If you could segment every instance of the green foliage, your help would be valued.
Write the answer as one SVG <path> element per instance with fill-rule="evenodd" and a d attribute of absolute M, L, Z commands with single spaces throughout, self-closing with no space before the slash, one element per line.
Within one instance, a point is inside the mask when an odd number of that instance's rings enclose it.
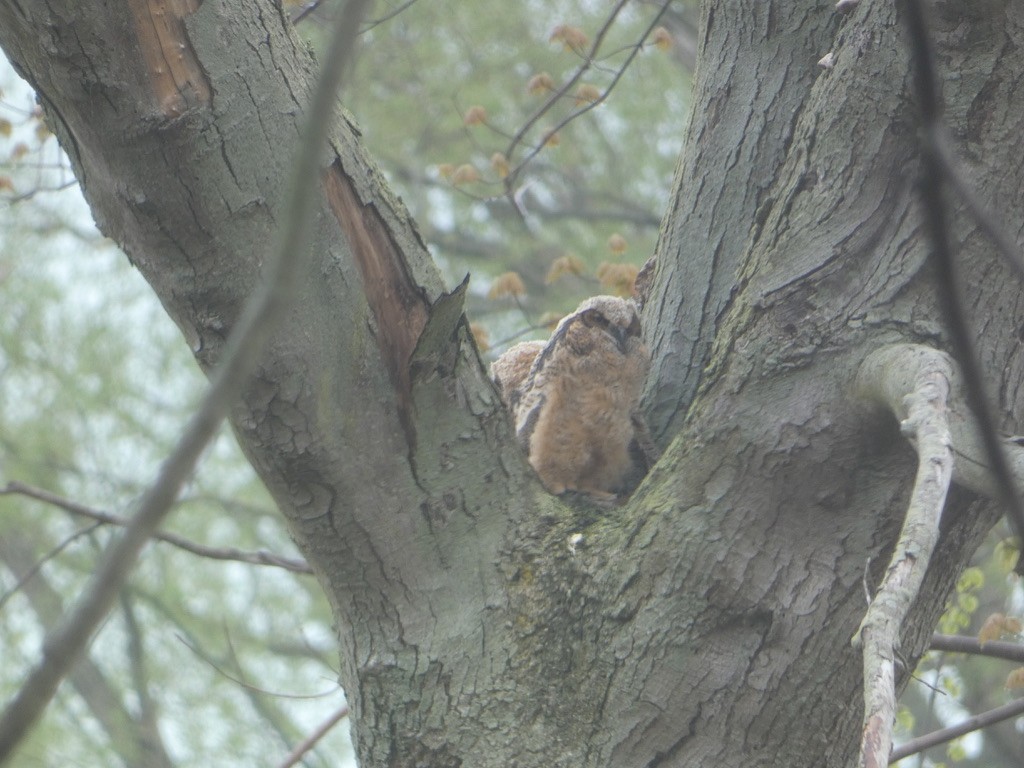
<path fill-rule="evenodd" d="M 994 556 L 1000 569 L 1004 574 L 1008 574 L 1014 571 L 1020 556 L 1020 545 L 1018 541 L 1015 537 L 1009 537 L 999 540 L 996 544 L 994 550 Z"/>
<path fill-rule="evenodd" d="M 899 706 L 897 710 L 895 728 L 895 734 L 902 736 L 907 736 L 912 733 L 915 725 L 915 718 L 909 707 L 905 706 Z"/>
<path fill-rule="evenodd" d="M 914 673 L 917 681 L 910 684 L 901 699 L 901 707 L 909 710 L 914 720 L 914 736 L 962 722 L 971 716 L 1002 705 L 1019 693 L 1006 691 L 1007 676 L 1016 666 L 1013 662 L 981 656 L 933 652 L 927 653 Z M 976 636 L 979 640 L 1012 639 L 1007 633 L 1018 625 L 1015 617 L 1021 603 L 1021 586 L 1017 577 L 1006 570 L 1008 551 L 1016 552 L 1016 544 L 998 529 L 993 531 L 976 556 L 974 565 L 962 574 L 938 628 L 940 633 Z M 1012 721 L 991 727 L 980 733 L 961 738 L 948 748 L 944 745 L 929 750 L 923 765 L 953 764 L 982 768 L 1016 764 L 1009 744 L 1016 743 L 1018 738 Z M 944 753 L 945 763 L 935 760 Z"/>
<path fill-rule="evenodd" d="M 970 626 L 972 617 L 977 610 L 979 604 L 977 593 L 985 584 L 985 576 L 983 571 L 975 566 L 965 570 L 958 580 L 955 594 L 939 622 L 939 631 L 948 634 L 956 634 Z"/>
<path fill-rule="evenodd" d="M 967 753 L 962 739 L 958 739 L 949 743 L 947 747 L 947 755 L 952 762 L 960 762 L 966 759 Z"/>
<path fill-rule="evenodd" d="M 673 57 L 648 39 L 604 102 L 559 130 L 557 145 L 548 140 L 550 129 L 609 86 L 654 19 L 658 7 L 629 3 L 611 26 L 595 58 L 577 84 L 568 89 L 511 150 L 514 137 L 553 93 L 535 82 L 544 73 L 557 90 L 586 62 L 578 47 L 564 44 L 565 28 L 577 29 L 587 37 L 587 50 L 610 13 L 611 4 L 568 2 L 526 5 L 488 0 L 472 3 L 440 0 L 416 3 L 391 20 L 372 27 L 362 36 L 357 66 L 342 99 L 362 128 L 364 139 L 414 215 L 451 286 L 472 272 L 468 310 L 498 340 L 532 325 L 541 328 L 544 312 L 565 313 L 587 295 L 614 292 L 614 284 L 599 280 L 597 270 L 604 262 L 641 265 L 652 253 L 676 161 L 689 103 L 680 97 L 679 81 L 690 76 Z M 521 275 L 527 288 L 519 300 L 487 298 L 492 279 L 509 270 Z M 569 256 L 578 259 L 582 268 L 552 281 L 545 280 L 556 260 Z M 503 179 L 505 161 L 513 175 Z M 543 146 L 524 166 L 528 154 Z"/>
<path fill-rule="evenodd" d="M 985 575 L 983 570 L 978 567 L 968 567 L 957 581 L 957 593 L 968 593 L 976 591 L 985 585 Z"/>

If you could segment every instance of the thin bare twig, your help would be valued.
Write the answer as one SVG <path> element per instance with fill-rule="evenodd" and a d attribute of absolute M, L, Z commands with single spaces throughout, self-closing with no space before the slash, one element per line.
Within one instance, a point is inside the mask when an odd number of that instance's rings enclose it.
<path fill-rule="evenodd" d="M 299 763 L 303 756 L 319 742 L 332 728 L 349 714 L 349 706 L 345 704 L 329 717 L 306 738 L 295 747 L 276 768 L 291 768 Z"/>
<path fill-rule="evenodd" d="M 367 0 L 351 0 L 335 24 L 323 71 L 316 88 L 289 184 L 289 192 L 277 243 L 266 263 L 263 280 L 246 305 L 226 344 L 222 361 L 214 374 L 207 394 L 152 486 L 146 491 L 130 524 L 104 554 L 87 588 L 61 624 L 49 633 L 43 644 L 43 660 L 33 669 L 0 718 L 0 764 L 8 758 L 53 697 L 58 686 L 110 610 L 142 548 L 170 510 L 186 480 L 190 477 L 200 454 L 216 432 L 258 360 L 265 343 L 287 307 L 311 250 L 308 244 L 314 197 L 318 189 L 320 155 L 334 117 L 335 103 Z"/>
<path fill-rule="evenodd" d="M 644 42 L 664 15 L 671 1 L 666 0 L 645 30 L 639 41 L 633 46 L 626 60 L 617 70 L 611 82 L 596 98 L 572 112 L 547 131 L 544 141 L 533 147 L 530 151 L 510 172 L 506 180 L 506 188 L 510 189 L 521 170 L 543 150 L 548 137 L 558 132 L 571 122 L 595 108 L 606 100 L 641 49 Z M 553 94 L 516 134 L 506 151 L 506 157 L 511 158 L 515 148 L 527 130 L 559 99 L 564 97 L 572 87 L 593 64 L 595 54 L 601 42 L 624 3 L 620 3 L 614 10 L 599 34 L 585 60 L 571 79 Z"/>
<path fill-rule="evenodd" d="M 247 690 L 279 698 L 297 700 L 305 700 L 321 698 L 335 694 L 339 689 L 337 685 L 332 689 L 312 694 L 290 694 L 271 691 L 252 684 L 226 671 L 198 647 L 179 633 L 175 633 L 176 638 L 199 658 L 220 675 Z M 237 659 L 235 661 L 237 667 Z"/>
<path fill-rule="evenodd" d="M 0 610 L 9 599 L 20 591 L 27 581 L 37 574 L 45 563 L 56 557 L 74 541 L 95 531 L 102 524 L 98 522 L 75 531 L 60 542 L 35 563 L 21 576 L 12 588 L 0 597 Z"/>
<path fill-rule="evenodd" d="M 205 558 L 226 561 L 234 561 L 257 565 L 277 567 L 296 573 L 311 574 L 313 570 L 305 561 L 286 557 L 262 550 L 254 552 L 227 547 L 213 547 L 197 543 L 173 533 L 158 531 L 153 534 L 152 538 L 164 542 L 188 552 Z M 132 522 L 127 518 L 100 511 L 33 486 L 13 481 L 0 490 L 0 495 L 17 494 L 49 504 L 76 515 L 86 517 L 98 523 L 123 527 Z M 0 607 L 4 603 L 0 598 Z"/>
<path fill-rule="evenodd" d="M 361 32 L 365 32 L 394 18 L 406 10 L 417 2 L 417 0 L 406 0 L 406 2 L 402 3 L 383 15 L 374 19 L 367 21 L 363 26 Z"/>
<path fill-rule="evenodd" d="M 418 1 L 416 0 L 407 0 L 381 16 L 366 22 L 362 26 L 360 33 L 367 31 L 394 18 L 413 5 Z M 317 10 L 323 5 L 323 0 L 313 0 L 308 3 L 296 14 L 291 18 L 291 22 L 296 25 L 304 20 Z"/>
<path fill-rule="evenodd" d="M 967 719 L 962 723 L 913 739 L 893 750 L 888 764 L 893 763 L 937 745 L 951 741 L 968 733 L 979 730 L 1002 721 L 1024 714 L 1024 697 Z"/>
<path fill-rule="evenodd" d="M 537 122 L 546 113 L 559 101 L 567 95 L 569 91 L 591 67 L 595 57 L 613 23 L 626 4 L 629 0 L 619 0 L 595 36 L 588 52 L 583 55 L 583 61 L 570 78 L 558 89 L 552 92 L 546 100 L 527 119 L 512 138 L 505 152 L 506 157 L 511 158 L 516 148 L 524 139 L 527 133 Z"/>
<path fill-rule="evenodd" d="M 314 12 L 322 5 L 324 0 L 313 0 L 308 3 L 294 16 L 290 19 L 293 25 L 297 25 Z"/>
<path fill-rule="evenodd" d="M 534 324 L 521 329 L 495 342 L 491 346 L 492 349 L 500 349 L 510 345 L 513 342 L 534 331 L 549 330 L 548 326 L 544 325 Z"/>

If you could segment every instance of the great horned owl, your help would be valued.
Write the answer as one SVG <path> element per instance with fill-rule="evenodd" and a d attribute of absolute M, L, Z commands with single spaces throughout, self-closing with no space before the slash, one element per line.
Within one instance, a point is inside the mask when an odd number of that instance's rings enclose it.
<path fill-rule="evenodd" d="M 644 463 L 640 475 L 646 468 L 644 453 L 637 448 L 638 398 L 650 366 L 649 351 L 640 338 L 640 319 L 634 302 L 611 296 L 598 296 L 585 300 L 576 311 L 562 320 L 547 343 L 531 342 L 514 346 L 492 365 L 492 374 L 513 414 L 519 439 L 528 452 L 529 461 L 548 490 L 556 494 L 572 490 L 610 501 L 636 481 L 637 463 Z M 524 361 L 533 359 L 528 372 L 524 377 Z"/>

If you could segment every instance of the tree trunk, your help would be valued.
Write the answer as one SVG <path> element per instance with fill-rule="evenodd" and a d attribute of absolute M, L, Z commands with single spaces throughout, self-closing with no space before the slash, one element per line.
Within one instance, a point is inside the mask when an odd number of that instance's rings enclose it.
<path fill-rule="evenodd" d="M 655 360 L 645 402 L 666 454 L 627 505 L 609 512 L 547 496 L 528 468 L 464 326 L 437 328 L 444 288 L 413 225 L 360 147 L 358 131 L 340 115 L 323 169 L 315 264 L 232 419 L 240 444 L 274 495 L 333 605 L 359 758 L 363 766 L 847 766 L 854 760 L 860 728 L 860 658 L 849 642 L 865 610 L 863 581 L 877 583 L 900 523 L 915 463 L 894 422 L 852 399 L 851 382 L 861 359 L 880 345 L 904 340 L 946 346 L 916 200 L 917 128 L 898 7 L 866 2 L 842 18 L 825 2 L 705 3 L 692 121 L 659 249 L 657 275 L 644 315 Z M 119 242 L 153 287 L 205 369 L 215 365 L 282 215 L 282 189 L 315 66 L 280 10 L 266 0 L 194 1 L 0 0 L 0 44 L 36 90 L 103 230 Z M 949 123 L 982 197 L 1017 232 L 1024 226 L 1024 174 L 1021 163 L 1024 12 L 1017 3 L 939 3 L 933 15 Z M 986 373 L 1011 429 L 1022 375 L 1020 289 L 972 224 L 958 214 L 954 227 L 964 267 L 961 280 Z M 996 515 L 961 491 L 949 501 L 940 551 L 905 630 L 903 652 L 910 664 L 920 655 L 955 577 Z M 815 65 L 830 50 L 836 55 L 831 70 Z"/>

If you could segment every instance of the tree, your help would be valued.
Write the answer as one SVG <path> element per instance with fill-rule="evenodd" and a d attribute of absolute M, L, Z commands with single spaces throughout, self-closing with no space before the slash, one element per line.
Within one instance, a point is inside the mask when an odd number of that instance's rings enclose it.
<path fill-rule="evenodd" d="M 845 17 L 822 3 L 706 4 L 702 17 L 693 113 L 664 226 L 644 322 L 654 360 L 645 409 L 665 454 L 629 503 L 613 512 L 545 494 L 525 463 L 463 322 L 447 322 L 449 295 L 409 217 L 364 153 L 358 131 L 343 117 L 333 128 L 313 235 L 316 263 L 298 275 L 300 297 L 271 342 L 231 419 L 240 444 L 272 493 L 332 605 L 362 765 L 850 765 L 861 734 L 861 658 L 849 643 L 864 615 L 863 583 L 880 583 L 907 505 L 916 461 L 888 412 L 858 398 L 850 385 L 869 354 L 898 341 L 950 347 L 914 182 L 921 164 L 901 5 L 859 4 Z M 0 44 L 35 88 L 103 230 L 118 241 L 160 298 L 205 370 L 212 370 L 257 278 L 264 247 L 283 218 L 283 180 L 315 67 L 279 9 L 268 3 L 50 3 L 43 7 L 0 2 Z M 1008 2 L 935 7 L 935 43 L 945 72 L 946 120 L 986 204 L 1018 230 L 1024 181 L 1010 136 L 1020 135 L 1021 12 Z M 987 381 L 1001 397 L 1000 425 L 1013 431 L 1019 366 L 1020 288 L 978 228 L 960 208 L 950 220 L 961 255 L 960 281 Z M 999 511 L 961 487 L 947 501 L 939 547 L 903 626 L 901 648 L 910 665 L 921 654 L 958 573 Z"/>

